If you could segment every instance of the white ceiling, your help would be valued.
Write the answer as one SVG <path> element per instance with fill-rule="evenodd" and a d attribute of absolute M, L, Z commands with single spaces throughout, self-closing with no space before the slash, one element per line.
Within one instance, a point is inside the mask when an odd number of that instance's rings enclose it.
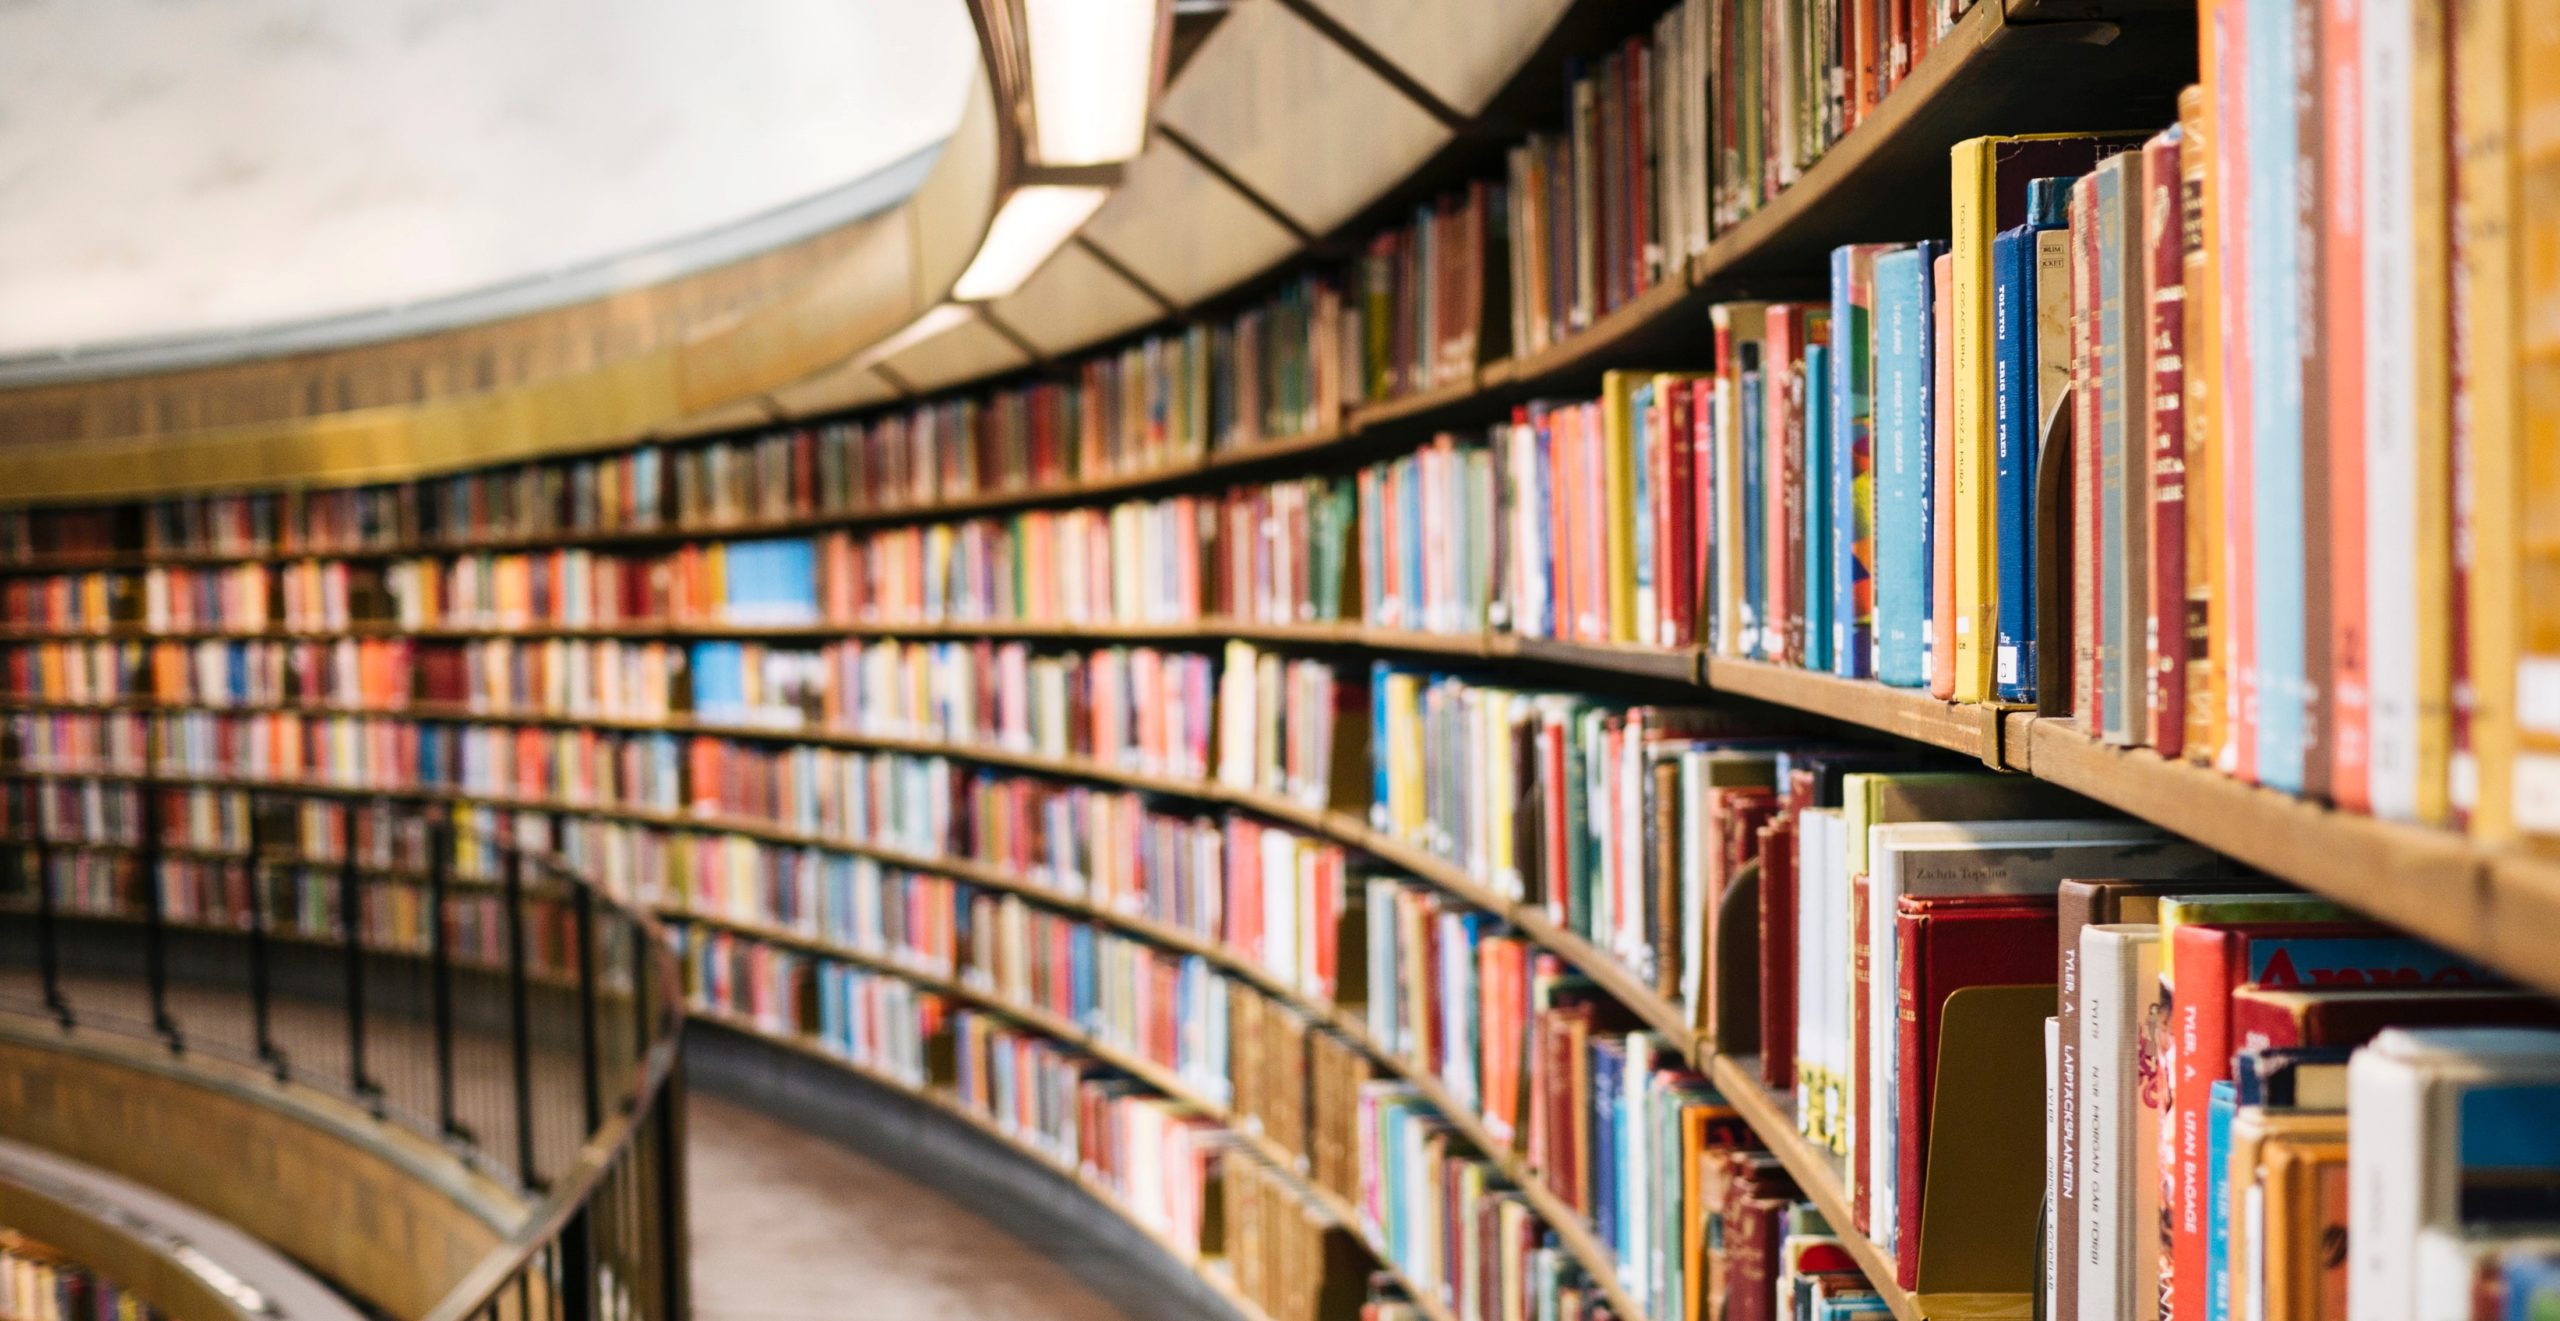
<path fill-rule="evenodd" d="M 977 52 L 962 0 L 0 0 L 0 356 L 273 325 L 446 298 L 648 252 L 836 191 L 939 143 L 957 123 Z M 671 274 L 665 252 L 608 270 L 624 284 Z"/>

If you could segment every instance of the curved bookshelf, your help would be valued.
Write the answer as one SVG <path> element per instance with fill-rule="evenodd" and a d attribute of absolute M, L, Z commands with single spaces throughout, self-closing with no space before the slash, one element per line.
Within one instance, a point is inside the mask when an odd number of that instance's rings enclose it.
<path fill-rule="evenodd" d="M 1639 680 L 1697 698 L 1742 697 L 2034 776 L 2189 837 L 2280 878 L 2341 900 L 2549 991 L 2560 992 L 2549 941 L 2560 932 L 2560 861 L 2481 846 L 2454 831 L 2353 817 L 2141 750 L 2107 747 L 2065 720 L 1689 649 L 1579 644 L 1494 632 L 1440 635 L 1343 623 L 1281 624 L 1211 619 L 1159 624 L 955 620 L 769 627 L 716 624 L 357 626 L 336 630 L 109 632 L 7 630 L 1 641 L 412 638 L 824 639 L 862 637 L 1141 641 L 1211 645 L 1231 639 L 1557 675 L 1597 690 Z M 1725 231 L 1672 278 L 1562 343 L 1478 365 L 1465 382 L 1355 408 L 1337 427 L 1034 489 L 1021 485 L 934 502 L 752 522 L 324 549 L 67 557 L 0 564 L 0 576 L 99 568 L 442 555 L 493 550 L 665 544 L 942 520 L 1211 485 L 1277 463 L 1341 460 L 1446 426 L 1484 423 L 1540 391 L 1588 386 L 1604 368 L 1657 360 L 1694 361 L 1711 302 L 1799 288 L 1833 243 L 1930 232 L 1901 194 L 1944 197 L 1947 146 L 1980 132 L 2168 121 L 2166 105 L 2123 96 L 2128 83 L 2161 92 L 2176 82 L 2156 73 L 2186 35 L 2102 22 L 2020 23 L 1989 0 L 1976 4 L 1880 106 L 1765 207 Z M 1590 977 L 1718 1084 L 1840 1233 L 1898 1317 L 1914 1321 L 1920 1306 L 1892 1284 L 1892 1262 L 1852 1230 L 1838 1165 L 1796 1135 L 1790 1104 L 1761 1085 L 1754 1060 L 1716 1053 L 1678 1006 L 1597 946 L 1424 849 L 1382 834 L 1356 814 L 1235 786 L 999 747 L 839 731 L 448 707 L 204 706 L 11 700 L 17 710 L 283 711 L 688 733 L 911 753 L 1227 805 L 1353 848 L 1504 920 Z M 1517 1183 L 1625 1314 L 1634 1317 L 1595 1238 L 1428 1075 L 1380 1052 L 1361 1024 L 1201 935 L 1052 891 L 987 863 L 923 856 L 750 819 L 451 790 L 312 785 L 249 778 L 157 776 L 158 783 L 473 801 L 501 808 L 595 816 L 851 853 L 1012 893 L 1208 961 L 1331 1027 L 1416 1088 Z M 876 959 L 804 934 L 678 909 L 668 915 L 854 962 Z M 941 988 L 1070 1041 L 1087 1041 L 1074 1023 L 1039 1021 L 952 983 Z M 962 1107 L 927 1096 L 994 1134 L 1002 1131 Z M 785 1043 L 872 1076 L 806 1041 Z M 881 960 L 880 971 L 929 982 L 912 968 Z"/>

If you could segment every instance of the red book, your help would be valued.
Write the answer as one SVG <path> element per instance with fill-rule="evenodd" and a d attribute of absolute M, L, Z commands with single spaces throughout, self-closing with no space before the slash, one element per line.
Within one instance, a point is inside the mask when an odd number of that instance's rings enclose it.
<path fill-rule="evenodd" d="M 1904 896 L 1897 905 L 1896 936 L 1900 979 L 1897 991 L 1898 1094 L 1901 1129 L 1897 1142 L 1897 1279 L 1905 1289 L 1916 1287 L 1931 1118 L 1929 1111 L 1939 1064 L 1939 1033 L 1946 1000 L 1957 990 L 1979 986 L 2052 984 L 2057 921 L 2055 901 L 2050 896 Z"/>
<path fill-rule="evenodd" d="M 2163 1213 L 2168 1251 L 2161 1274 L 2166 1316 L 2195 1318 L 2207 1315 L 2207 1233 L 2205 1124 L 2212 1084 L 2229 1078 L 2234 1043 L 2231 1016 L 2234 992 L 2246 983 L 2279 990 L 2312 985 L 2470 985 L 2486 979 L 2477 968 L 2427 943 L 2363 923 L 2270 923 L 2180 926 L 2172 933 L 2164 981 L 2171 991 L 2167 1017 L 2175 1047 L 2170 1108 L 2162 1121 L 2172 1144 L 2163 1151 Z"/>
<path fill-rule="evenodd" d="M 2363 1045 L 2388 1026 L 2543 1026 L 2560 1024 L 2560 1004 L 2529 993 L 2484 987 L 2289 987 L 2241 986 L 2232 996 L 2229 1025 L 2234 1054 L 2254 1050 Z"/>
<path fill-rule="evenodd" d="M 1760 1043 L 1763 1079 L 1773 1090 L 1791 1091 L 1795 1083 L 1796 969 L 1795 892 L 1795 821 L 1793 815 L 1781 813 L 1762 828 L 1759 835 L 1762 876 L 1760 887 Z"/>
<path fill-rule="evenodd" d="M 1652 411 L 1659 430 L 1654 449 L 1662 458 L 1663 471 L 1652 486 L 1658 514 L 1656 582 L 1660 629 L 1657 635 L 1660 646 L 1687 647 L 1694 643 L 1699 594 L 1697 589 L 1694 510 L 1690 495 L 1696 481 L 1694 396 L 1688 381 L 1661 379 Z"/>
<path fill-rule="evenodd" d="M 2183 196 L 2177 187 L 2148 188 L 2142 209 L 2151 302 L 2148 313 L 2152 408 L 2148 419 L 2152 485 L 2150 540 L 2150 670 L 2146 679 L 2150 745 L 2167 758 L 2181 756 L 2187 715 L 2187 600 L 2184 329 L 2185 324 Z M 2176 180 L 2179 176 L 2180 139 L 2173 129 L 2149 140 L 2143 148 L 2145 179 Z"/>
<path fill-rule="evenodd" d="M 2370 698 L 2367 686 L 2365 368 L 2363 285 L 2364 246 L 2362 190 L 2354 184 L 2361 167 L 2360 5 L 2328 3 L 2319 6 L 2319 60 L 2323 181 L 2319 252 L 2321 267 L 2319 344 L 2328 396 L 2323 454 L 2329 507 L 2328 656 L 2330 671 L 2323 695 L 2329 709 L 2329 791 L 2339 808 L 2360 813 L 2371 811 L 2369 734 Z"/>
<path fill-rule="evenodd" d="M 1693 479 L 1688 489 L 1694 493 L 1689 547 L 1690 559 L 1684 606 L 1690 611 L 1690 631 L 1683 641 L 1688 646 L 1706 641 L 1711 631 L 1711 589 L 1715 547 L 1714 430 L 1716 380 L 1704 377 L 1686 385 L 1690 423 L 1686 443 L 1691 453 Z M 1719 360 L 1725 349 L 1719 344 Z"/>

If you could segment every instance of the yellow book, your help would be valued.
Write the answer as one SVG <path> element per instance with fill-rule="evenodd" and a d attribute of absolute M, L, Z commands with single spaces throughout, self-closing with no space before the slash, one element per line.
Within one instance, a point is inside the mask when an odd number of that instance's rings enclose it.
<path fill-rule="evenodd" d="M 1712 482 L 1715 504 L 1713 528 L 1699 530 L 1713 549 L 1715 572 L 1712 588 L 1715 650 L 1721 655 L 1745 655 L 1743 557 L 1739 543 L 1743 526 L 1743 477 L 1740 439 L 1742 379 L 1741 346 L 1760 343 L 1765 338 L 1766 302 L 1717 304 L 1711 311 L 1717 362 L 1713 425 L 1715 469 Z"/>
<path fill-rule="evenodd" d="M 1952 149 L 1950 324 L 1951 435 L 1940 439 L 1951 446 L 1952 508 L 1943 526 L 1953 530 L 1954 700 L 1979 703 L 1991 697 L 1997 616 L 1996 571 L 2001 540 L 1996 523 L 1994 492 L 1994 375 L 1991 254 L 1995 234 L 2024 222 L 2026 187 L 2033 178 L 2084 174 L 2103 156 L 2141 143 L 2141 135 L 2045 134 L 1973 138 Z"/>
<path fill-rule="evenodd" d="M 1606 635 L 1620 644 L 1637 642 L 1635 540 L 1636 449 L 1632 418 L 1632 393 L 1646 373 L 1631 371 L 1606 371 L 1602 386 L 1604 507 L 1607 511 L 1604 549 L 1610 619 Z"/>
<path fill-rule="evenodd" d="M 2189 761 L 2211 764 L 2224 736 L 2221 656 L 2226 644 L 2221 492 L 2215 458 L 2221 443 L 2219 273 L 2216 251 L 2210 241 L 2213 209 L 2219 205 L 2211 162 L 2212 106 L 2204 88 L 2194 85 L 2180 95 L 2181 173 L 2185 254 L 2184 407 L 2189 651 L 2183 753 Z M 2209 48 L 2216 37 L 2207 24 L 2201 39 Z M 2210 70 L 2210 53 L 2199 62 Z"/>
<path fill-rule="evenodd" d="M 2471 554 L 2466 601 L 2468 745 L 2457 749 L 2451 780 L 2455 807 L 2468 812 L 2472 833 L 2488 841 L 2509 838 L 2515 829 L 2510 790 L 2516 739 L 2513 700 L 2518 648 L 2521 455 L 2519 250 L 2517 244 L 2519 34 L 2515 0 L 2486 0 L 2457 7 L 2453 59 L 2463 75 L 2453 83 L 2457 216 L 2468 289 L 2460 332 L 2464 348 L 2465 414 L 2456 424 L 2468 447 L 2468 489 L 2455 491 L 2457 506 L 2469 505 Z"/>
<path fill-rule="evenodd" d="M 2533 5 L 2514 42 L 2516 82 L 2522 101 L 2516 118 L 2518 298 L 2521 423 L 2509 453 L 2521 469 L 2512 500 L 2500 505 L 2515 522 L 2514 598 L 2520 612 L 2516 641 L 2520 654 L 2505 679 L 2519 744 L 2508 780 L 2512 819 L 2521 834 L 2560 840 L 2560 84 L 2550 74 L 2560 63 L 2560 16 L 2547 1 Z"/>
<path fill-rule="evenodd" d="M 2439 826 L 2450 822 L 2449 772 L 2451 743 L 2451 625 L 2447 599 L 2452 570 L 2451 513 L 2452 311 L 2450 303 L 2450 162 L 2448 6 L 2422 2 L 2411 6 L 2414 22 L 2409 98 L 2412 113 L 2410 170 L 2412 262 L 2415 269 L 2413 356 L 2417 414 L 2416 535 L 2417 551 L 2416 722 L 2414 816 L 2420 822 Z"/>

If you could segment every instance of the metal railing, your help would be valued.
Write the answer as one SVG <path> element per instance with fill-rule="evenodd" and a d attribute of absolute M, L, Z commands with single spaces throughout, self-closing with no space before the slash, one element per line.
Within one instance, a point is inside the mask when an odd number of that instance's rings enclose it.
<path fill-rule="evenodd" d="M 678 1047 L 682 993 L 666 941 L 650 914 L 591 885 L 551 845 L 567 837 L 558 818 L 528 812 L 502 822 L 498 835 L 456 830 L 445 806 L 332 792 L 240 790 L 222 830 L 175 830 L 183 838 L 225 835 L 233 850 L 173 844 L 166 812 L 205 804 L 125 771 L 116 780 L 14 776 L 0 784 L 0 819 L 9 833 L 0 872 L 0 1014 L 32 1015 L 73 1033 L 103 1032 L 148 1040 L 174 1054 L 229 1061 L 346 1100 L 440 1145 L 481 1173 L 518 1187 L 532 1206 L 521 1226 L 428 1314 L 437 1321 L 683 1320 L 688 1316 Z"/>

